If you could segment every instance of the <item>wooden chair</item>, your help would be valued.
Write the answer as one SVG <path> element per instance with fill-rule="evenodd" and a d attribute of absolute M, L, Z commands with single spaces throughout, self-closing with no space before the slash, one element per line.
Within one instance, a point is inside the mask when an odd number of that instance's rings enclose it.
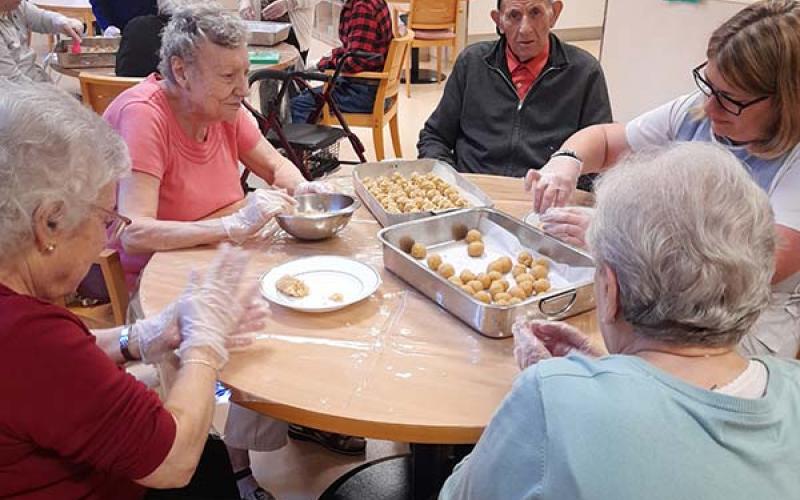
<path fill-rule="evenodd" d="M 121 93 L 125 90 L 143 81 L 143 78 L 121 77 L 101 75 L 85 72 L 81 72 L 79 76 L 82 98 L 83 103 L 90 107 L 97 113 L 102 115 L 105 110 L 112 101 Z"/>
<path fill-rule="evenodd" d="M 398 97 L 402 67 L 414 33 L 410 32 L 403 37 L 392 39 L 382 72 L 363 72 L 341 75 L 350 78 L 360 78 L 380 80 L 377 91 L 372 113 L 341 113 L 348 126 L 372 128 L 373 138 L 377 160 L 381 162 L 384 158 L 383 129 L 388 122 L 390 130 L 395 157 L 402 157 L 398 120 L 397 116 L 398 108 Z M 323 109 L 321 123 L 328 125 L 337 125 L 338 121 L 330 112 L 327 106 Z M 389 104 L 385 104 L 388 98 Z"/>
<path fill-rule="evenodd" d="M 449 47 L 455 54 L 456 46 L 456 26 L 458 10 L 458 0 L 410 0 L 407 26 L 413 33 L 413 39 L 411 43 L 411 48 L 429 48 L 436 47 L 437 53 L 436 57 L 437 61 L 436 72 L 439 84 L 441 83 L 442 65 L 442 48 Z M 405 76 L 407 97 L 411 97 L 411 50 L 407 56 L 408 60 L 406 65 Z"/>
<path fill-rule="evenodd" d="M 70 310 L 79 317 L 91 328 L 108 328 L 125 324 L 129 302 L 129 295 L 124 273 L 120 260 L 118 251 L 110 249 L 104 249 L 95 261 L 100 267 L 105 285 L 108 291 L 110 303 L 93 306 L 69 306 Z"/>

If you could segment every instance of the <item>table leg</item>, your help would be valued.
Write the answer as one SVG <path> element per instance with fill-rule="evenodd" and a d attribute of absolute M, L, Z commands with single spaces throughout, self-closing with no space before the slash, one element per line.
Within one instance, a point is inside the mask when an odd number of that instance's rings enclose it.
<path fill-rule="evenodd" d="M 468 454 L 472 451 L 474 445 L 445 445 L 411 444 L 411 484 L 414 500 L 426 500 L 435 499 L 444 483 L 452 472 L 454 467 Z"/>
<path fill-rule="evenodd" d="M 433 84 L 438 83 L 436 71 L 422 68 L 419 67 L 419 48 L 411 48 L 411 66 L 410 70 L 411 76 L 411 84 Z M 441 80 L 444 81 L 446 77 L 442 72 L 441 76 Z"/>

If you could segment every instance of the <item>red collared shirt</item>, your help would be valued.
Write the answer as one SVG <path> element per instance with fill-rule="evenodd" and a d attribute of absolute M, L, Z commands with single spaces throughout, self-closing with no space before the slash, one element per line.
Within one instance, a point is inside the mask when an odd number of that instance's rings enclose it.
<path fill-rule="evenodd" d="M 527 93 L 546 65 L 549 56 L 550 42 L 548 38 L 544 49 L 536 56 L 525 62 L 520 62 L 506 43 L 506 50 L 505 50 L 508 68 L 511 75 L 513 84 L 520 100 L 523 100 Z"/>

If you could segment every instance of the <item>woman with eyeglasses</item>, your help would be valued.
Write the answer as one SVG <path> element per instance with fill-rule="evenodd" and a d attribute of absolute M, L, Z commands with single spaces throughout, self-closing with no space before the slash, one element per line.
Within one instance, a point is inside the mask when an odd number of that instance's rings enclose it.
<path fill-rule="evenodd" d="M 130 160 L 124 142 L 99 116 L 50 84 L 0 81 L 0 331 L 0 498 L 143 498 L 147 488 L 178 488 L 189 482 L 204 450 L 214 408 L 214 388 L 218 373 L 228 360 L 228 348 L 253 341 L 246 333 L 263 327 L 264 310 L 251 303 L 252 292 L 237 300 L 248 255 L 240 249 L 225 247 L 202 279 L 196 279 L 180 299 L 157 315 L 124 328 L 89 331 L 78 318 L 54 302 L 75 289 L 97 255 L 130 221 L 115 212 L 117 181 L 130 173 Z M 119 367 L 127 361 L 137 359 L 154 364 L 177 347 L 181 358 L 177 378 L 162 403 L 158 395 Z M 204 492 L 149 492 L 150 498 L 205 498 Z"/>
<path fill-rule="evenodd" d="M 716 29 L 708 44 L 706 62 L 692 70 L 698 91 L 669 102 L 625 124 L 596 125 L 580 131 L 569 138 L 540 171 L 531 170 L 526 177 L 526 189 L 532 190 L 534 210 L 540 214 L 544 230 L 572 244 L 584 246 L 584 235 L 591 219 L 591 209 L 563 207 L 574 189 L 579 175 L 606 171 L 625 154 L 676 141 L 700 141 L 721 145 L 735 155 L 760 187 L 767 192 L 775 215 L 778 240 L 771 306 L 739 346 L 745 353 L 795 357 L 800 345 L 800 193 L 800 28 L 800 0 L 763 0 L 747 7 Z"/>

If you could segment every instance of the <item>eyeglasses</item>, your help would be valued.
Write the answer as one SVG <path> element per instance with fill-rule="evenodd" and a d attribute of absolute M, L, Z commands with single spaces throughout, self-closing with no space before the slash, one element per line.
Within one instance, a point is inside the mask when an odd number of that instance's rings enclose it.
<path fill-rule="evenodd" d="M 104 221 L 108 243 L 113 243 L 117 241 L 123 232 L 125 228 L 131 224 L 132 220 L 114 211 L 106 209 L 97 205 L 92 204 L 91 207 L 97 210 L 106 216 Z"/>
<path fill-rule="evenodd" d="M 736 116 L 740 116 L 744 109 L 767 99 L 770 97 L 768 94 L 749 101 L 744 102 L 736 100 L 730 97 L 716 89 L 700 74 L 700 70 L 704 68 L 708 63 L 707 61 L 692 70 L 695 82 L 700 91 L 707 97 L 715 97 L 719 105 L 726 111 Z"/>

